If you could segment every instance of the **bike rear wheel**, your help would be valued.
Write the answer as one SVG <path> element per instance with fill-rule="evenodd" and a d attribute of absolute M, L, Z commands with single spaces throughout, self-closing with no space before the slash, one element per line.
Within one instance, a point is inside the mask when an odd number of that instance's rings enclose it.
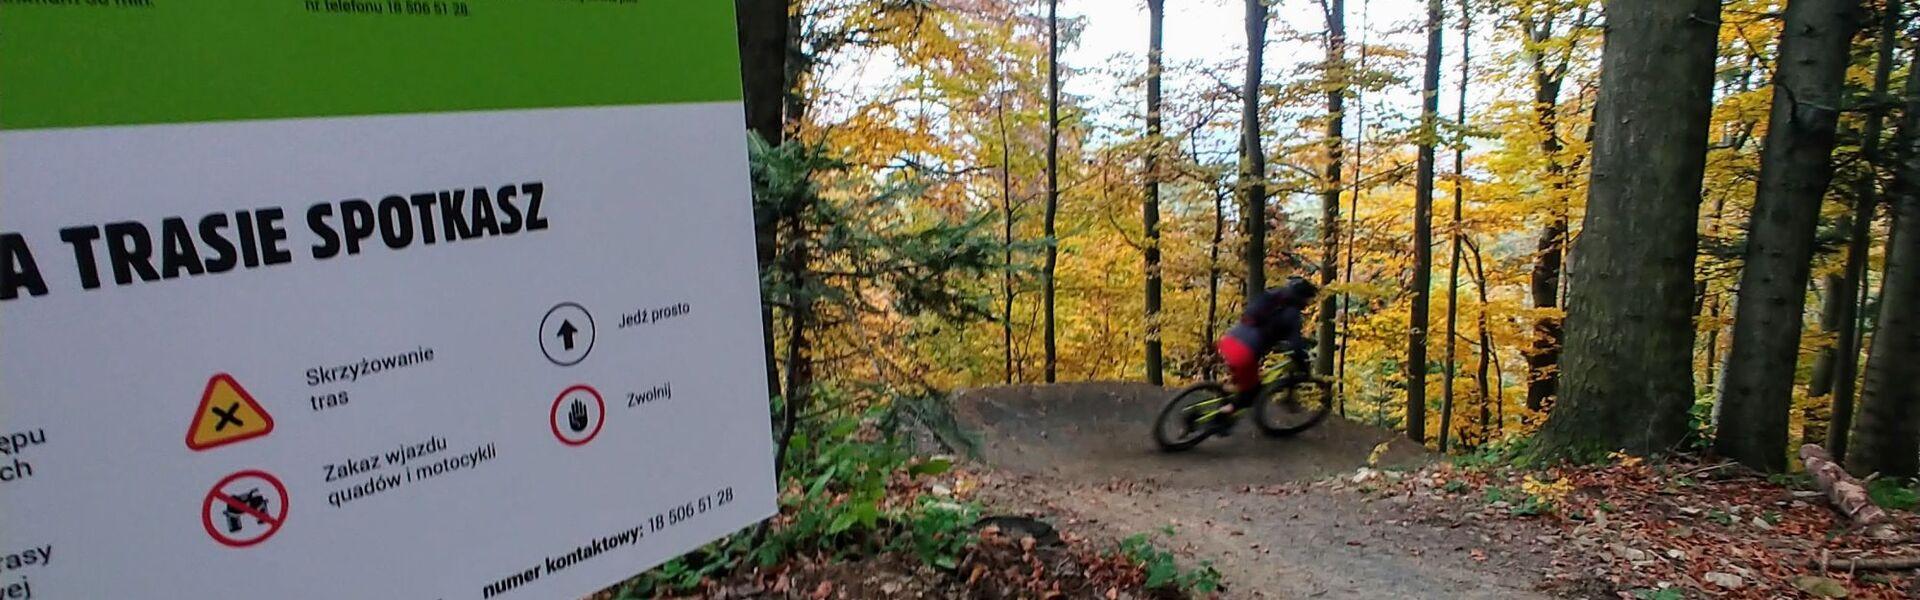
<path fill-rule="evenodd" d="M 1255 408 L 1255 421 L 1262 432 L 1271 437 L 1290 437 L 1315 427 L 1327 418 L 1332 411 L 1334 392 L 1331 382 L 1308 378 L 1297 378 L 1276 383 L 1264 390 L 1262 400 Z"/>
<path fill-rule="evenodd" d="M 1221 411 L 1231 404 L 1232 396 L 1220 383 L 1204 382 L 1179 390 L 1165 406 L 1155 422 L 1153 435 L 1155 442 L 1166 452 L 1178 452 L 1191 449 L 1216 433 L 1219 419 L 1227 417 Z"/>

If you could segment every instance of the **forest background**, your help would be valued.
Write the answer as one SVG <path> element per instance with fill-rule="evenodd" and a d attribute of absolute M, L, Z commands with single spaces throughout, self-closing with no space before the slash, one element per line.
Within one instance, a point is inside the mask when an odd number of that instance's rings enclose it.
<path fill-rule="evenodd" d="M 1245 294 L 1293 274 L 1322 282 L 1327 291 L 1311 317 L 1322 349 L 1315 369 L 1339 381 L 1341 413 L 1452 453 L 1531 438 L 1558 413 L 1541 446 L 1553 454 L 1713 448 L 1761 470 L 1785 470 L 1800 442 L 1825 442 L 1857 468 L 1911 476 L 1920 460 L 1920 391 L 1898 365 L 1915 365 L 1914 308 L 1897 302 L 1920 266 L 1892 259 L 1896 211 L 1913 197 L 1915 12 L 1898 0 L 1746 0 L 1603 4 L 1597 0 L 1357 0 L 1093 2 L 1089 0 L 744 0 L 741 15 L 750 127 L 756 131 L 756 197 L 768 319 L 769 391 L 782 401 L 782 444 L 808 415 L 985 385 L 1128 379 L 1170 385 L 1214 376 L 1213 340 L 1236 319 Z M 1615 120 L 1594 120 L 1613 85 Z M 1630 135 L 1652 126 L 1665 136 L 1648 142 Z M 1849 455 L 1849 436 L 1871 442 Z M 1610 79 L 1601 64 L 1623 61 Z"/>

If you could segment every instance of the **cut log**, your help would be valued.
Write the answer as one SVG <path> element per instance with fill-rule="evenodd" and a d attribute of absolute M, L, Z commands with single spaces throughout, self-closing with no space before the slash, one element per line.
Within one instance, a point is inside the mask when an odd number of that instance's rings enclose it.
<path fill-rule="evenodd" d="M 1833 571 L 1899 571 L 1920 569 L 1920 557 L 1885 557 L 1883 558 L 1867 558 L 1847 559 L 1828 561 L 1816 560 L 1809 562 L 1812 568 Z"/>
<path fill-rule="evenodd" d="M 1884 523 L 1889 519 L 1887 513 L 1872 502 L 1866 487 L 1858 480 L 1833 461 L 1830 455 L 1818 445 L 1808 444 L 1801 448 L 1799 455 L 1805 467 L 1819 489 L 1826 494 L 1833 507 L 1857 526 L 1869 526 Z"/>

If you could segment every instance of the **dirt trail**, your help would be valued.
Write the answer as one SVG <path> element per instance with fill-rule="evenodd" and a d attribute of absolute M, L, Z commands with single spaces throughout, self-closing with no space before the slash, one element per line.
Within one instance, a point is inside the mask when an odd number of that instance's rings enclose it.
<path fill-rule="evenodd" d="M 1174 528 L 1175 537 L 1161 542 L 1193 560 L 1210 560 L 1224 574 L 1231 598 L 1302 598 L 1355 599 L 1418 598 L 1516 599 L 1551 597 L 1534 589 L 1547 557 L 1537 532 L 1506 524 L 1499 530 L 1479 529 L 1474 520 L 1443 516 L 1400 498 L 1387 498 L 1302 483 L 1355 472 L 1391 433 L 1336 419 L 1293 440 L 1265 439 L 1245 424 L 1235 437 L 1210 442 L 1189 453 L 1168 455 L 1152 447 L 1150 425 L 1167 391 L 1138 384 L 1079 384 L 976 389 L 956 394 L 953 405 L 958 422 L 980 436 L 980 459 L 994 469 L 988 497 L 1114 537 Z M 1390 444 L 1381 461 L 1385 466 L 1411 466 L 1432 458 L 1403 440 Z"/>

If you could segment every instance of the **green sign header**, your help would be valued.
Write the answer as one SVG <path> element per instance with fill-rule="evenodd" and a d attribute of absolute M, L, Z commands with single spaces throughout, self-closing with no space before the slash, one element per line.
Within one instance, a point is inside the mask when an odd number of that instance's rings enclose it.
<path fill-rule="evenodd" d="M 0 0 L 0 130 L 539 108 L 678 103 L 738 100 L 741 96 L 732 0 Z"/>

